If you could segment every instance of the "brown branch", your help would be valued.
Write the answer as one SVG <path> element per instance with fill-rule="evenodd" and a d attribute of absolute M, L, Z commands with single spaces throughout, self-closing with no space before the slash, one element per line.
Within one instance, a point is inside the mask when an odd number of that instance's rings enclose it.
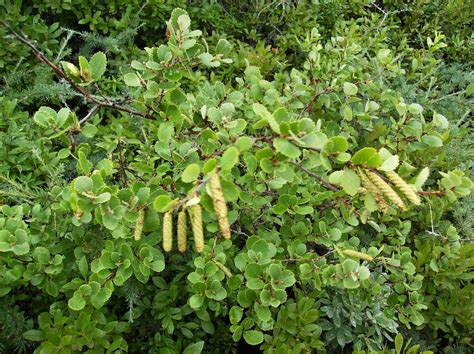
<path fill-rule="evenodd" d="M 200 181 L 198 185 L 193 192 L 186 197 L 178 201 L 173 205 L 172 209 L 177 209 L 199 194 L 200 191 L 205 185 L 208 182 L 209 178 L 208 176 Z"/>
<path fill-rule="evenodd" d="M 128 186 L 128 179 L 126 173 L 127 166 L 123 152 L 122 141 L 123 140 L 119 139 L 118 144 L 119 158 L 120 170 L 120 174 L 123 182 L 125 186 Z"/>
<path fill-rule="evenodd" d="M 300 164 L 292 161 L 290 161 L 290 163 L 299 168 L 310 176 L 316 179 L 323 185 L 328 189 L 329 189 L 336 192 L 341 190 L 340 189 L 339 187 L 331 183 L 326 181 L 320 176 L 314 173 Z"/>
<path fill-rule="evenodd" d="M 445 195 L 446 193 L 446 192 L 441 190 L 439 191 L 422 191 L 416 192 L 420 195 Z"/>
<path fill-rule="evenodd" d="M 4 21 L 0 21 L 1 24 L 9 31 L 21 42 L 30 48 L 33 52 L 38 60 L 52 69 L 56 74 L 58 76 L 66 81 L 89 102 L 100 106 L 117 110 L 148 119 L 154 119 L 151 115 L 130 108 L 111 101 L 110 99 L 102 95 L 99 89 L 99 93 L 104 100 L 99 100 L 91 95 L 89 91 L 85 88 L 80 86 L 67 76 L 62 69 L 52 62 L 30 41 L 24 36 L 13 29 L 9 24 Z"/>
<path fill-rule="evenodd" d="M 299 120 L 314 104 L 320 95 L 325 94 L 330 92 L 334 89 L 333 88 L 329 86 L 330 87 L 326 87 L 323 91 L 319 92 L 316 93 L 306 105 L 300 113 L 298 117 Z"/>
<path fill-rule="evenodd" d="M 100 107 L 100 105 L 95 105 L 87 114 L 87 115 L 82 118 L 79 122 L 79 126 L 80 125 L 84 123 L 88 120 L 97 112 Z"/>

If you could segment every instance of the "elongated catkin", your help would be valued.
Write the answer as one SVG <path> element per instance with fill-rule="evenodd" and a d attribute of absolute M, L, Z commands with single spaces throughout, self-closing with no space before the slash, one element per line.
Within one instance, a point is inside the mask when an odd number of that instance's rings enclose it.
<path fill-rule="evenodd" d="M 213 173 L 210 177 L 210 185 L 212 197 L 214 208 L 221 231 L 224 239 L 231 239 L 231 233 L 229 224 L 227 216 L 228 212 L 226 203 L 223 194 L 222 189 L 219 178 L 217 174 Z"/>
<path fill-rule="evenodd" d="M 399 196 L 393 189 L 390 185 L 385 182 L 380 176 L 373 172 L 367 170 L 366 173 L 368 177 L 373 183 L 383 194 L 387 196 L 388 199 L 396 205 L 403 210 L 406 210 L 406 206 L 402 199 Z"/>
<path fill-rule="evenodd" d="M 139 214 L 135 224 L 134 238 L 137 242 L 138 241 L 142 238 L 141 237 L 143 230 L 143 226 L 145 214 L 145 210 L 144 209 L 140 209 L 138 212 Z"/>
<path fill-rule="evenodd" d="M 346 249 L 347 250 L 343 250 L 342 252 L 344 255 L 360 259 L 365 260 L 370 262 L 374 260 L 375 259 L 371 256 L 367 254 L 352 250 Z"/>
<path fill-rule="evenodd" d="M 182 253 L 186 252 L 187 244 L 187 216 L 186 211 L 187 210 L 183 209 L 179 212 L 178 216 L 177 231 L 177 237 L 178 251 Z"/>
<path fill-rule="evenodd" d="M 381 193 L 377 188 L 369 179 L 362 170 L 359 169 L 358 172 L 362 185 L 366 190 L 368 192 L 373 196 L 380 210 L 384 213 L 388 212 L 390 208 L 388 204 L 385 201 L 382 194 Z"/>
<path fill-rule="evenodd" d="M 169 211 L 164 214 L 163 221 L 163 248 L 165 252 L 167 252 L 171 251 L 172 247 L 172 236 L 173 228 L 172 211 Z"/>
<path fill-rule="evenodd" d="M 405 182 L 396 172 L 392 171 L 389 171 L 385 172 L 386 175 L 390 180 L 407 198 L 409 200 L 415 205 L 420 205 L 421 203 L 420 199 L 412 187 Z"/>
<path fill-rule="evenodd" d="M 227 277 L 230 278 L 232 277 L 232 273 L 231 272 L 225 265 L 220 262 L 216 260 L 214 260 L 214 262 L 220 270 L 222 270 Z"/>
<path fill-rule="evenodd" d="M 193 233 L 194 241 L 197 252 L 202 252 L 204 248 L 204 240 L 202 220 L 202 213 L 201 206 L 197 204 L 187 207 L 191 222 Z"/>

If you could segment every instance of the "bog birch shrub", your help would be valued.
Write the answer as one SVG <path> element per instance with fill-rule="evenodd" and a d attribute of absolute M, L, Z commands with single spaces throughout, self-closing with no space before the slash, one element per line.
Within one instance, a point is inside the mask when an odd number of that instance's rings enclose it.
<path fill-rule="evenodd" d="M 436 345 L 468 345 L 472 334 L 472 260 L 474 249 L 468 235 L 460 235 L 448 217 L 452 206 L 472 191 L 472 183 L 464 167 L 448 165 L 444 151 L 452 139 L 450 121 L 442 114 L 403 97 L 391 84 L 400 77 L 414 80 L 430 73 L 437 64 L 436 52 L 445 46 L 441 33 L 430 39 L 427 49 L 413 49 L 402 43 L 398 52 L 354 23 L 343 24 L 334 37 L 323 41 L 315 28 L 300 45 L 306 58 L 304 65 L 264 76 L 258 67 L 247 64 L 242 74 L 223 81 L 220 73 L 233 67 L 234 46 L 223 37 L 210 47 L 184 10 L 175 9 L 167 23 L 167 43 L 145 49 L 143 55 L 122 68 L 121 77 L 107 76 L 108 58 L 103 52 L 62 63 L 63 81 L 84 96 L 82 103 L 37 107 L 31 116 L 15 108 L 16 100 L 1 99 L 0 152 L 0 299 L 10 306 L 17 301 L 28 301 L 26 313 L 31 318 L 22 337 L 36 353 L 77 352 L 113 352 L 212 353 L 233 352 L 250 344 L 268 353 L 334 352 L 345 346 L 356 352 L 418 352 L 421 348 L 405 346 L 401 335 L 427 329 Z M 461 94 L 468 98 L 474 91 L 470 86 Z M 17 128 L 28 119 L 32 121 L 22 131 Z"/>

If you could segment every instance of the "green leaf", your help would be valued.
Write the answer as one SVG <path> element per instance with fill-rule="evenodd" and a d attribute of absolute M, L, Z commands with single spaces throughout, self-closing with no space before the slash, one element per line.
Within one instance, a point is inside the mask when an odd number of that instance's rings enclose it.
<path fill-rule="evenodd" d="M 403 337 L 401 333 L 398 333 L 395 338 L 395 346 L 396 354 L 401 354 L 403 345 Z"/>
<path fill-rule="evenodd" d="M 433 116 L 433 124 L 438 127 L 442 129 L 446 129 L 449 127 L 449 123 L 446 117 L 440 114 L 436 113 Z"/>
<path fill-rule="evenodd" d="M 223 54 L 224 56 L 229 55 L 232 49 L 232 45 L 225 39 L 219 39 L 219 40 L 216 46 L 216 53 Z"/>
<path fill-rule="evenodd" d="M 358 281 L 351 278 L 345 278 L 343 281 L 343 286 L 348 289 L 355 289 L 359 287 L 360 285 L 360 283 Z"/>
<path fill-rule="evenodd" d="M 443 142 L 442 139 L 437 136 L 431 135 L 423 135 L 421 139 L 422 142 L 431 147 L 439 147 L 443 146 Z"/>
<path fill-rule="evenodd" d="M 270 309 L 266 306 L 259 305 L 258 303 L 255 303 L 254 306 L 255 311 L 259 320 L 263 322 L 269 322 L 271 318 L 271 313 Z"/>
<path fill-rule="evenodd" d="M 34 114 L 33 119 L 35 123 L 44 128 L 48 128 L 51 124 L 55 124 L 57 115 L 56 111 L 55 111 L 49 107 L 43 106 L 41 107 L 40 107 L 38 111 Z"/>
<path fill-rule="evenodd" d="M 97 134 L 98 130 L 98 129 L 95 125 L 88 123 L 81 128 L 81 132 L 84 136 L 88 138 L 92 138 Z"/>
<path fill-rule="evenodd" d="M 103 307 L 105 303 L 109 300 L 112 294 L 112 292 L 109 288 L 105 287 L 102 287 L 97 293 L 91 296 L 91 304 L 97 309 Z"/>
<path fill-rule="evenodd" d="M 465 93 L 466 91 L 466 96 L 469 96 L 467 97 L 474 95 L 474 83 L 470 83 L 467 87 Z"/>
<path fill-rule="evenodd" d="M 82 256 L 78 263 L 78 267 L 81 274 L 84 278 L 87 278 L 89 271 L 88 264 L 86 256 Z"/>
<path fill-rule="evenodd" d="M 92 167 L 92 163 L 89 162 L 84 152 L 83 151 L 79 151 L 78 154 L 79 160 L 77 165 L 79 170 L 83 173 L 86 174 L 90 172 L 93 166 Z"/>
<path fill-rule="evenodd" d="M 188 30 L 190 26 L 191 22 L 191 20 L 188 14 L 181 14 L 177 19 L 177 23 L 180 30 L 184 32 Z"/>
<path fill-rule="evenodd" d="M 93 186 L 93 182 L 91 178 L 87 176 L 78 176 L 74 181 L 74 185 L 76 192 L 81 193 L 83 193 L 92 191 Z"/>
<path fill-rule="evenodd" d="M 79 60 L 80 74 L 83 79 L 87 81 L 90 81 L 91 76 L 90 75 L 90 65 L 86 58 L 82 56 L 79 56 Z"/>
<path fill-rule="evenodd" d="M 397 167 L 399 164 L 399 158 L 397 155 L 393 155 L 391 156 L 385 160 L 379 168 L 379 170 L 386 171 L 392 171 L 397 168 Z"/>
<path fill-rule="evenodd" d="M 171 138 L 174 134 L 174 126 L 173 122 L 169 121 L 170 122 L 164 122 L 159 125 L 158 132 L 158 139 L 162 142 L 168 144 Z"/>
<path fill-rule="evenodd" d="M 107 213 L 103 215 L 102 220 L 103 224 L 107 229 L 111 230 L 115 230 L 117 227 L 119 222 L 118 218 L 114 214 L 108 213 Z"/>
<path fill-rule="evenodd" d="M 382 163 L 382 159 L 380 155 L 375 148 L 367 147 L 356 152 L 352 158 L 352 163 L 356 165 L 364 165 L 368 167 L 372 167 L 375 168 L 379 167 Z"/>
<path fill-rule="evenodd" d="M 343 173 L 340 180 L 340 184 L 346 193 L 353 196 L 353 195 L 357 194 L 358 191 L 360 187 L 360 180 L 358 176 L 353 170 L 347 169 L 343 171 Z"/>
<path fill-rule="evenodd" d="M 185 183 L 190 183 L 195 181 L 198 177 L 201 172 L 201 168 L 199 165 L 195 164 L 191 164 L 186 167 L 181 176 L 181 180 Z"/>
<path fill-rule="evenodd" d="M 390 63 L 391 60 L 390 49 L 380 49 L 377 55 L 377 59 L 383 64 L 387 64 Z"/>
<path fill-rule="evenodd" d="M 266 107 L 261 104 L 255 102 L 252 106 L 254 112 L 261 118 L 267 121 L 267 122 L 270 126 L 274 132 L 280 134 L 280 131 L 279 124 L 274 117 L 267 109 Z"/>
<path fill-rule="evenodd" d="M 418 115 L 420 115 L 423 111 L 423 107 L 420 105 L 416 103 L 413 103 L 408 106 L 408 111 L 413 114 Z"/>
<path fill-rule="evenodd" d="M 85 306 L 86 302 L 85 301 L 82 297 L 78 296 L 73 296 L 68 302 L 68 306 L 73 310 L 78 311 L 82 310 Z"/>
<path fill-rule="evenodd" d="M 105 73 L 106 67 L 106 55 L 102 52 L 96 52 L 92 57 L 89 62 L 90 66 L 90 71 L 92 79 L 96 81 L 100 80 L 104 73 Z"/>
<path fill-rule="evenodd" d="M 334 136 L 336 137 L 332 137 L 327 141 L 326 142 L 324 146 L 324 150 L 328 153 L 334 153 L 339 152 L 339 153 L 347 151 L 349 147 L 348 143 L 346 138 L 341 136 Z"/>
<path fill-rule="evenodd" d="M 357 94 L 358 90 L 357 86 L 354 84 L 349 82 L 345 82 L 343 85 L 343 89 L 344 93 L 348 96 L 352 96 Z"/>
<path fill-rule="evenodd" d="M 204 299 L 201 295 L 197 294 L 194 294 L 194 295 L 190 297 L 189 302 L 190 307 L 194 309 L 200 308 L 203 305 Z"/>
<path fill-rule="evenodd" d="M 425 183 L 428 178 L 429 174 L 429 169 L 430 168 L 426 167 L 422 169 L 416 178 L 414 185 L 415 185 L 417 191 L 421 191 L 422 189 L 423 184 Z"/>
<path fill-rule="evenodd" d="M 204 345 L 204 341 L 200 341 L 195 343 L 194 343 L 187 346 L 183 352 L 183 354 L 199 354 L 202 352 Z"/>
<path fill-rule="evenodd" d="M 342 113 L 343 118 L 348 121 L 351 121 L 353 117 L 353 112 L 349 104 L 345 104 L 343 108 Z"/>
<path fill-rule="evenodd" d="M 184 9 L 180 8 L 175 8 L 172 12 L 170 16 L 170 20 L 171 26 L 175 29 L 179 29 L 178 20 L 182 15 L 188 15 L 186 11 Z"/>
<path fill-rule="evenodd" d="M 156 211 L 161 212 L 165 212 L 169 210 L 175 202 L 175 200 L 173 200 L 167 195 L 160 195 L 155 198 L 155 199 L 153 203 L 153 206 Z"/>
<path fill-rule="evenodd" d="M 286 156 L 292 158 L 298 158 L 301 154 L 301 152 L 299 148 L 291 143 L 285 139 L 281 138 L 278 138 L 274 139 L 273 144 L 276 150 Z"/>
<path fill-rule="evenodd" d="M 44 337 L 41 331 L 32 329 L 29 330 L 23 333 L 23 337 L 27 340 L 32 341 L 43 341 L 44 339 Z"/>
<path fill-rule="evenodd" d="M 19 255 L 24 255 L 28 253 L 30 249 L 29 244 L 26 242 L 23 243 L 15 245 L 12 250 L 14 254 Z"/>
<path fill-rule="evenodd" d="M 241 321 L 241 320 L 243 316 L 243 310 L 241 307 L 237 306 L 233 306 L 230 310 L 229 313 L 229 317 L 231 324 L 236 324 Z"/>
<path fill-rule="evenodd" d="M 70 109 L 68 108 L 61 108 L 58 112 L 56 116 L 56 120 L 55 124 L 57 128 L 61 128 L 64 125 L 68 118 L 71 113 Z"/>
<path fill-rule="evenodd" d="M 227 171 L 225 170 L 230 170 L 238 163 L 239 159 L 239 150 L 235 147 L 231 147 L 227 148 L 227 149 L 222 156 L 220 162 L 222 170 Z"/>
<path fill-rule="evenodd" d="M 127 86 L 136 87 L 142 86 L 139 78 L 135 73 L 128 73 L 124 75 L 124 81 Z"/>
<path fill-rule="evenodd" d="M 246 342 L 251 345 L 257 345 L 263 342 L 263 334 L 261 331 L 255 330 L 248 330 L 244 332 L 243 336 Z"/>

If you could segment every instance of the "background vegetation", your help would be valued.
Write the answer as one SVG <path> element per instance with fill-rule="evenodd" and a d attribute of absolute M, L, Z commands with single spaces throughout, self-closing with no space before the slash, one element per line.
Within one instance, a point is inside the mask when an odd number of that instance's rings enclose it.
<path fill-rule="evenodd" d="M 112 352 L 209 353 L 260 351 L 268 353 L 349 352 L 405 353 L 428 352 L 466 353 L 472 351 L 474 302 L 472 281 L 474 261 L 472 195 L 473 19 L 472 2 L 459 0 L 413 1 L 326 0 L 278 1 L 184 1 L 21 0 L 0 2 L 0 275 L 0 353 Z M 205 244 L 201 254 L 192 244 L 193 217 L 188 224 L 187 252 L 163 252 L 163 213 L 171 210 L 176 215 L 196 195 L 202 208 Z M 232 239 L 223 239 L 208 178 L 217 171 L 227 205 Z M 371 173 L 383 180 L 377 184 L 363 182 Z M 395 171 L 403 180 L 396 182 L 390 177 Z"/>

